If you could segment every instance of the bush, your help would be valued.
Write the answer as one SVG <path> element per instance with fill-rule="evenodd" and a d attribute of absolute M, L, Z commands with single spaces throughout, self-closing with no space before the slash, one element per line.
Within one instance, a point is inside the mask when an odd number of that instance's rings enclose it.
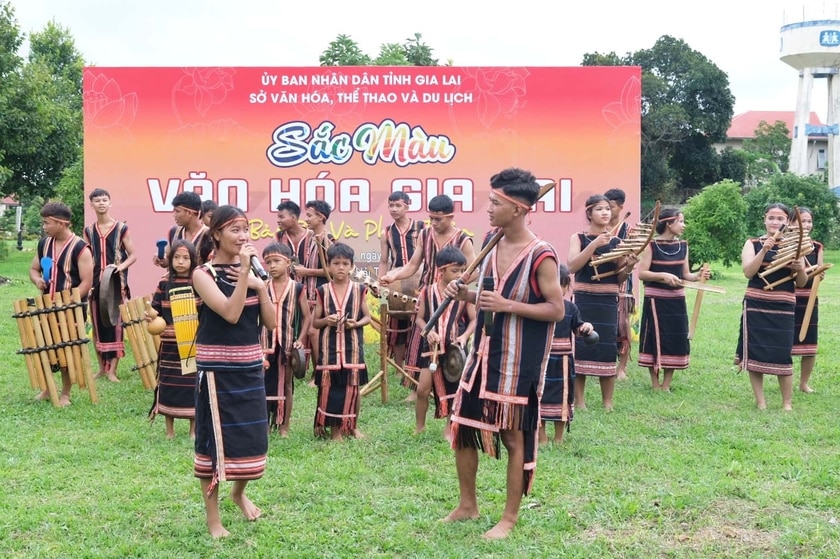
<path fill-rule="evenodd" d="M 745 198 L 749 207 L 746 218 L 748 231 L 751 235 L 759 236 L 764 233 L 764 210 L 768 204 L 778 202 L 788 205 L 792 210 L 794 206 L 805 206 L 813 211 L 813 228 L 810 234 L 811 238 L 825 244 L 830 248 L 834 248 L 834 244 L 837 240 L 837 223 L 840 218 L 840 209 L 837 198 L 821 179 L 813 176 L 802 177 L 789 173 L 773 175 L 764 185 L 750 189 Z"/>
<path fill-rule="evenodd" d="M 720 261 L 727 267 L 740 262 L 740 255 L 746 235 L 745 220 L 747 205 L 742 196 L 740 185 L 730 180 L 725 180 L 706 187 L 698 194 L 689 199 L 683 211 L 686 223 L 686 228 L 683 236 L 689 244 L 690 265 L 693 269 L 703 262 Z"/>

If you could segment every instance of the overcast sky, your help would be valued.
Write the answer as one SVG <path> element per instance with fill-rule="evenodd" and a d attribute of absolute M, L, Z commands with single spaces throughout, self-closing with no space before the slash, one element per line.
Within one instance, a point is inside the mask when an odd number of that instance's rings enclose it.
<path fill-rule="evenodd" d="M 340 32 L 352 36 L 366 53 L 375 56 L 382 42 L 402 42 L 418 31 L 441 61 L 451 59 L 457 66 L 578 66 L 585 52 L 615 52 L 621 54 L 651 47 L 659 37 L 666 34 L 682 39 L 728 74 L 737 114 L 749 110 L 795 110 L 797 71 L 779 60 L 781 24 L 821 15 L 840 20 L 835 2 L 766 0 L 707 0 L 696 2 L 649 0 L 596 2 L 560 0 L 439 0 L 435 1 L 377 0 L 321 0 L 313 2 L 272 0 L 11 0 L 23 32 L 41 29 L 51 18 L 69 30 L 88 63 L 103 66 L 317 66 L 319 56 Z M 825 82 L 817 80 L 811 106 L 823 119 L 826 112 Z"/>

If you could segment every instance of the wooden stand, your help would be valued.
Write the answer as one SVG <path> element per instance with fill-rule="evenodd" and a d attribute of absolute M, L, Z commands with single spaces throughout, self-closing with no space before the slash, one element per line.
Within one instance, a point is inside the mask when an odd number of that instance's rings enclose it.
<path fill-rule="evenodd" d="M 380 318 L 371 317 L 373 325 L 379 329 L 380 337 L 379 353 L 380 357 L 380 371 L 359 391 L 363 397 L 381 387 L 381 399 L 383 404 L 388 402 L 388 368 L 389 364 L 400 374 L 416 385 L 419 383 L 389 356 L 388 339 L 388 325 L 390 316 L 412 316 L 416 313 L 412 311 L 389 312 L 388 296 L 380 296 Z"/>

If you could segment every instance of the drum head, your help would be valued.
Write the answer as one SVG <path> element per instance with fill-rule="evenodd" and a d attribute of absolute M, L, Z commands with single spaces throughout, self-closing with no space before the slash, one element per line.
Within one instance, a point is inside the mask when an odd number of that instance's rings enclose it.
<path fill-rule="evenodd" d="M 289 353 L 289 364 L 292 372 L 295 378 L 300 379 L 304 378 L 306 374 L 306 363 L 305 350 L 293 348 Z"/>
<path fill-rule="evenodd" d="M 119 306 L 121 302 L 121 278 L 114 265 L 109 265 L 104 270 L 100 281 L 98 301 L 100 318 L 106 327 L 114 327 L 118 325 L 120 320 L 120 315 Z"/>
<path fill-rule="evenodd" d="M 442 367 L 442 371 L 445 379 L 449 382 L 459 382 L 465 366 L 466 356 L 464 349 L 460 345 L 454 344 L 450 344 L 445 352 Z"/>

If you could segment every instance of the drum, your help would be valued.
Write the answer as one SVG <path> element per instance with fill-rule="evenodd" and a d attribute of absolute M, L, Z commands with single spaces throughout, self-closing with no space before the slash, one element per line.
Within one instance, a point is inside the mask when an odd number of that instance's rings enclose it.
<path fill-rule="evenodd" d="M 302 349 L 292 348 L 289 353 L 289 362 L 290 368 L 295 378 L 300 379 L 304 378 L 306 374 L 306 362 L 305 351 Z"/>
<path fill-rule="evenodd" d="M 466 355 L 464 350 L 459 344 L 449 344 L 443 357 L 442 370 L 444 378 L 449 382 L 459 382 L 463 372 L 466 360 Z"/>
<path fill-rule="evenodd" d="M 191 374 L 197 371 L 195 358 L 196 353 L 195 343 L 198 324 L 198 318 L 194 292 L 191 286 L 171 288 L 169 294 L 174 331 L 181 360 L 182 374 Z"/>

